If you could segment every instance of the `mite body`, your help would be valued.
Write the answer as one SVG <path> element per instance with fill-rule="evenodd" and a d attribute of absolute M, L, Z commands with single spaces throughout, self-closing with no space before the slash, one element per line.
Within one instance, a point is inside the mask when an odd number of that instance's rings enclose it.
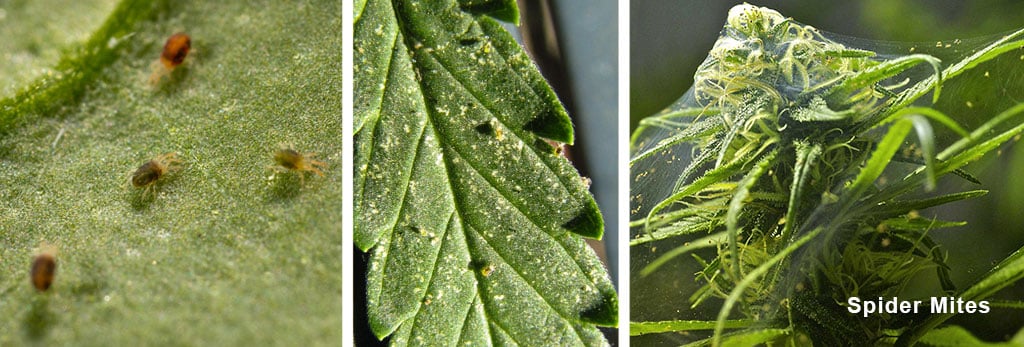
<path fill-rule="evenodd" d="M 48 290 L 51 286 L 54 280 L 57 265 L 54 252 L 50 251 L 44 251 L 35 257 L 32 263 L 30 276 L 32 284 L 38 291 L 42 292 Z"/>
<path fill-rule="evenodd" d="M 153 64 L 153 72 L 150 78 L 150 84 L 157 84 L 161 79 L 183 63 L 188 54 L 191 49 L 191 38 L 183 32 L 179 32 L 168 38 L 161 53 L 159 60 Z"/>
<path fill-rule="evenodd" d="M 488 264 L 488 265 L 480 269 L 480 273 L 485 277 L 489 277 L 495 270 L 496 269 L 495 265 L 491 264 Z"/>
<path fill-rule="evenodd" d="M 313 153 L 301 153 L 289 147 L 283 147 L 274 152 L 274 160 L 280 166 L 275 166 L 274 169 L 279 171 L 283 168 L 289 171 L 297 172 L 304 185 L 304 180 L 305 172 L 311 172 L 319 176 L 323 176 L 322 168 L 326 168 L 326 163 L 311 159 L 317 154 Z"/>
<path fill-rule="evenodd" d="M 148 161 L 139 167 L 131 176 L 130 181 L 133 186 L 137 188 L 143 188 L 146 192 L 150 191 L 159 179 L 168 173 L 176 170 L 180 167 L 176 166 L 181 162 L 177 157 L 175 152 L 160 155 Z"/>
<path fill-rule="evenodd" d="M 162 64 L 169 69 L 173 69 L 183 63 L 191 48 L 191 39 L 187 34 L 180 32 L 171 36 L 165 43 L 160 59 Z"/>

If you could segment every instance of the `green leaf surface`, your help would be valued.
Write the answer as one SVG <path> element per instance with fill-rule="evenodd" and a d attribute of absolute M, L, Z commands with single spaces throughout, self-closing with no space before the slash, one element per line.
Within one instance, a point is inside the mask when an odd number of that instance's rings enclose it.
<path fill-rule="evenodd" d="M 763 176 L 773 164 L 776 159 L 778 152 L 772 151 L 760 160 L 743 178 L 739 183 L 735 193 L 730 201 L 728 210 L 726 216 L 726 223 L 728 235 L 729 251 L 733 254 L 738 254 L 739 231 L 739 213 L 743 207 L 743 203 L 748 197 L 752 188 L 759 178 Z M 733 263 L 734 278 L 741 278 L 740 274 L 739 257 L 732 257 Z"/>
<path fill-rule="evenodd" d="M 880 81 L 897 75 L 912 66 L 922 63 L 927 63 L 932 66 L 936 74 L 934 77 L 937 83 L 933 83 L 935 90 L 933 101 L 937 101 L 940 91 L 943 77 L 940 67 L 940 63 L 938 59 L 927 55 L 913 54 L 886 61 L 865 70 L 848 79 L 844 80 L 843 83 L 827 93 L 829 98 L 836 102 L 842 102 L 848 98 L 857 91 L 870 86 Z"/>
<path fill-rule="evenodd" d="M 907 135 L 913 125 L 913 121 L 907 118 L 905 118 L 892 125 L 884 137 L 878 143 L 870 158 L 860 171 L 843 196 L 843 202 L 839 211 L 844 212 L 862 198 L 862 195 L 871 187 L 887 166 L 892 157 L 899 149 L 904 139 Z"/>
<path fill-rule="evenodd" d="M 646 234 L 642 234 L 630 241 L 630 245 L 637 245 L 669 238 L 682 235 L 687 235 L 699 232 L 708 232 L 714 229 L 721 224 L 718 220 L 705 221 L 697 218 L 687 220 L 681 220 L 666 226 L 655 229 L 652 233 Z"/>
<path fill-rule="evenodd" d="M 1019 40 L 1024 34 L 1024 28 L 1009 34 L 978 50 L 969 56 L 949 66 L 940 73 L 930 77 L 920 82 L 900 93 L 899 97 L 890 108 L 895 109 L 900 109 L 908 106 L 925 94 L 931 89 L 941 84 L 943 79 L 948 80 L 953 78 L 977 66 L 982 63 L 995 58 L 1003 54 L 1024 46 L 1024 40 Z"/>
<path fill-rule="evenodd" d="M 684 320 L 677 320 L 673 321 L 645 322 L 630 322 L 630 335 L 635 336 L 654 333 L 659 333 L 698 330 L 709 330 L 714 329 L 716 322 L 712 321 Z M 725 323 L 725 328 L 742 328 L 751 326 L 756 322 L 752 320 L 730 320 Z"/>
<path fill-rule="evenodd" d="M 788 221 L 797 221 L 797 211 L 800 204 L 800 199 L 804 194 L 805 187 L 810 179 L 810 172 L 816 163 L 822 152 L 822 145 L 812 145 L 802 142 L 796 142 L 794 148 L 796 155 L 796 159 L 794 167 L 794 179 L 790 189 L 790 196 L 795 198 L 790 199 L 787 205 L 787 211 L 785 217 L 787 222 L 784 226 L 781 237 L 784 241 L 789 239 L 797 223 Z"/>
<path fill-rule="evenodd" d="M 1024 334 L 1018 333 L 1011 341 L 1003 342 L 988 342 L 981 340 L 974 336 L 967 330 L 958 326 L 950 326 L 929 331 L 920 341 L 920 345 L 936 347 L 972 346 L 985 347 L 1007 347 L 1020 346 L 1024 341 Z"/>
<path fill-rule="evenodd" d="M 120 346 L 139 345 L 332 345 L 341 339 L 341 71 L 341 3 L 336 1 L 256 2 L 157 1 L 125 0 L 98 13 L 87 11 L 70 15 L 98 16 L 101 23 L 86 40 L 65 48 L 52 70 L 2 96 L 0 103 L 0 302 L 0 346 L 42 345 Z M 167 37 L 182 30 L 192 37 L 192 50 L 183 64 L 154 86 L 148 81 Z M 128 184 L 129 175 L 150 158 L 174 151 L 182 161 L 181 168 L 160 179 L 150 194 Z M 322 176 L 272 171 L 274 150 L 285 143 L 326 163 Z M 53 287 L 39 294 L 28 281 L 29 264 L 43 242 L 57 246 L 57 272 Z M 65 5 L 46 1 L 38 5 L 57 8 Z M 9 19 L 25 15 L 10 9 Z"/>
<path fill-rule="evenodd" d="M 753 346 L 763 344 L 791 334 L 791 331 L 787 329 L 751 329 L 751 330 L 738 333 L 727 338 L 722 341 L 722 346 L 735 346 L 739 347 L 744 346 Z"/>
<path fill-rule="evenodd" d="M 606 345 L 596 325 L 616 325 L 616 293 L 602 265 L 580 236 L 601 238 L 604 226 L 596 204 L 576 171 L 549 141 L 572 143 L 572 126 L 562 106 L 519 45 L 491 17 L 514 21 L 517 11 L 512 1 L 368 1 L 357 9 L 354 37 L 355 101 L 355 244 L 371 254 L 367 280 L 369 324 L 379 339 L 391 336 L 391 344 L 469 345 Z"/>
<path fill-rule="evenodd" d="M 666 139 L 660 141 L 657 145 L 646 151 L 637 155 L 629 161 L 631 165 L 647 158 L 678 144 L 697 139 L 724 130 L 723 126 L 713 118 L 709 121 L 695 123 L 684 130 Z M 648 121 L 644 125 L 656 123 L 657 120 L 663 120 L 666 118 L 659 118 Z"/>
<path fill-rule="evenodd" d="M 656 260 L 652 261 L 641 270 L 639 274 L 642 276 L 648 276 L 663 265 L 667 263 L 671 260 L 679 256 L 698 249 L 718 246 L 727 243 L 728 236 L 726 231 L 722 231 L 687 243 L 672 250 L 660 256 Z"/>
<path fill-rule="evenodd" d="M 759 328 L 757 329 L 746 329 L 724 334 L 724 339 L 720 345 L 729 347 L 756 346 L 764 345 L 768 342 L 777 340 L 793 333 L 788 329 Z M 714 346 L 716 337 L 712 337 L 685 344 L 684 347 L 693 347 Z"/>
<path fill-rule="evenodd" d="M 735 174 L 741 170 L 744 162 L 737 160 L 708 171 L 704 175 L 693 182 L 680 189 L 670 197 L 661 202 L 650 211 L 644 221 L 645 225 L 644 229 L 650 231 L 650 223 L 654 216 L 662 210 L 667 208 L 683 197 L 693 194 L 702 190 L 713 184 L 718 183 Z"/>
<path fill-rule="evenodd" d="M 957 296 L 966 301 L 981 301 L 991 296 L 1000 290 L 1024 278 L 1024 246 L 1004 259 L 980 279 Z M 928 335 L 938 326 L 956 314 L 952 313 L 935 313 L 913 326 L 901 335 L 896 345 L 901 346 L 909 346 Z"/>
<path fill-rule="evenodd" d="M 998 308 L 1024 309 L 1024 301 L 1008 300 L 989 300 L 991 307 Z"/>

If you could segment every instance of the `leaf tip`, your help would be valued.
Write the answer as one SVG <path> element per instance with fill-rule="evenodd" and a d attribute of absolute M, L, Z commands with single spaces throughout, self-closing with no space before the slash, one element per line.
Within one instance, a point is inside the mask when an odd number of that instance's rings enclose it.
<path fill-rule="evenodd" d="M 592 199 L 588 199 L 588 201 L 576 216 L 563 224 L 562 228 L 579 235 L 590 238 L 599 239 L 603 236 L 604 226 L 602 216 L 596 204 Z"/>
<path fill-rule="evenodd" d="M 547 108 L 538 113 L 528 122 L 522 127 L 526 130 L 544 138 L 572 145 L 574 140 L 572 126 L 566 114 L 553 109 Z"/>
<path fill-rule="evenodd" d="M 617 298 L 614 291 L 604 292 L 602 298 L 592 306 L 584 310 L 580 314 L 580 320 L 601 326 L 618 327 L 618 321 Z"/>
<path fill-rule="evenodd" d="M 503 0 L 499 1 L 467 1 L 463 2 L 461 7 L 465 11 L 476 14 L 484 14 L 499 20 L 511 23 L 518 26 L 520 21 L 520 17 L 518 7 L 516 0 Z"/>
<path fill-rule="evenodd" d="M 377 243 L 380 233 L 366 230 L 360 230 L 357 226 L 357 229 L 354 233 L 354 239 L 353 241 L 358 248 L 364 253 L 368 252 Z"/>

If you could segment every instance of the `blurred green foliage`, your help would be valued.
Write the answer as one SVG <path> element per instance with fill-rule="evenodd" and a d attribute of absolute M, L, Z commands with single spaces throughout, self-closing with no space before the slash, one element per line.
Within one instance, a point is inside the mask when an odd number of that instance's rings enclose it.
<path fill-rule="evenodd" d="M 0 90 L 0 96 L 5 96 L 14 92 L 17 88 L 50 71 L 60 58 L 62 52 L 86 40 L 89 36 L 102 22 L 117 2 L 110 0 L 61 1 L 57 6 L 51 1 L 15 0 L 0 0 L 0 41 Z"/>

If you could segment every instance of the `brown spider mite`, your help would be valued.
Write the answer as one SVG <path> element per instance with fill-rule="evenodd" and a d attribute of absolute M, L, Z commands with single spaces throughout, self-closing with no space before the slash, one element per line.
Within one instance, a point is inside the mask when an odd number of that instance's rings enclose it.
<path fill-rule="evenodd" d="M 44 245 L 39 253 L 32 262 L 30 273 L 30 278 L 33 285 L 38 291 L 43 292 L 48 290 L 51 286 L 54 280 L 57 265 L 56 262 L 56 248 Z"/>
<path fill-rule="evenodd" d="M 133 186 L 137 188 L 144 188 L 147 192 L 151 190 L 156 181 L 168 173 L 178 169 L 177 164 L 182 162 L 177 157 L 176 153 L 172 152 L 159 155 L 143 164 L 131 175 L 130 181 Z"/>
<path fill-rule="evenodd" d="M 178 32 L 169 37 L 166 41 L 160 57 L 158 61 L 153 63 L 153 72 L 150 78 L 150 83 L 155 84 L 172 71 L 183 63 L 191 48 L 191 38 L 186 34 L 182 32 Z"/>
<path fill-rule="evenodd" d="M 304 172 L 308 171 L 322 177 L 324 173 L 318 168 L 326 168 L 326 163 L 311 159 L 317 154 L 313 153 L 301 153 L 287 146 L 283 146 L 274 152 L 274 160 L 279 166 L 272 167 L 279 172 L 281 167 L 290 171 L 298 172 L 300 179 L 304 182 Z"/>

